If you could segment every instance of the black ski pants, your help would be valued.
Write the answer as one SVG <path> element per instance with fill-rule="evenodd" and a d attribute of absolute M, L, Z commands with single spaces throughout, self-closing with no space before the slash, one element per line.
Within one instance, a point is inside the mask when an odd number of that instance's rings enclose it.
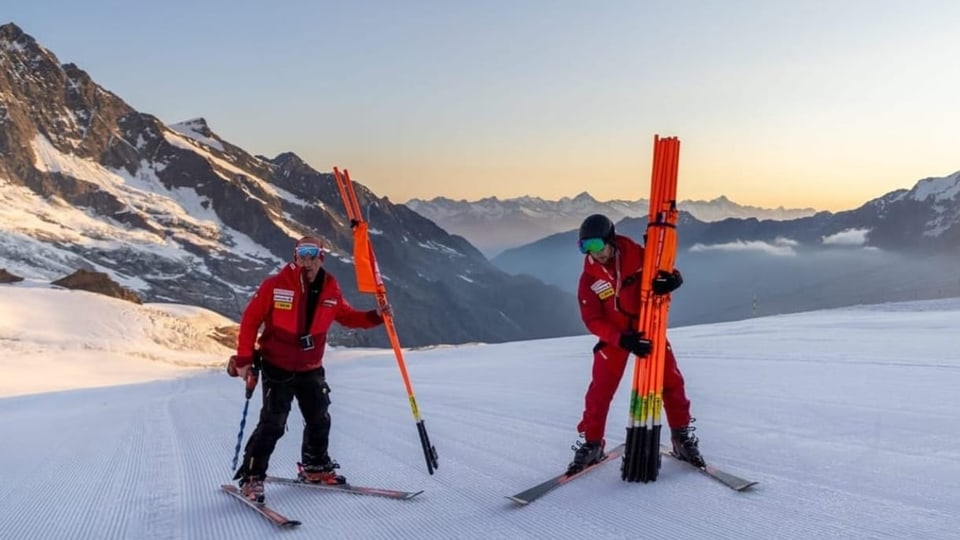
<path fill-rule="evenodd" d="M 267 472 L 270 457 L 278 441 L 284 433 L 292 402 L 295 397 L 304 420 L 304 426 L 301 450 L 301 460 L 304 466 L 323 465 L 329 460 L 327 454 L 331 424 L 328 408 L 330 403 L 329 395 L 330 389 L 325 380 L 325 373 L 323 368 L 305 372 L 289 372 L 273 365 L 264 357 L 261 375 L 262 405 L 258 423 L 246 444 L 243 462 L 236 474 L 237 479 L 247 476 L 264 477 Z"/>

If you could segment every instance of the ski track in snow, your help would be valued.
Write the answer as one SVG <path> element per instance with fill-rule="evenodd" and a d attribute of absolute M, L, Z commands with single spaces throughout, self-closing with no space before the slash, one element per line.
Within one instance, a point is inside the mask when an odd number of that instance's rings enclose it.
<path fill-rule="evenodd" d="M 676 329 L 672 334 L 706 457 L 722 469 L 761 482 L 749 492 L 737 493 L 666 456 L 657 483 L 622 483 L 617 461 L 607 464 L 523 508 L 504 498 L 562 471 L 569 462 L 589 374 L 591 338 L 583 337 L 528 343 L 412 351 L 406 356 L 420 411 L 439 456 L 439 470 L 428 475 L 407 398 L 393 358 L 386 354 L 331 351 L 327 364 L 332 400 L 331 454 L 354 485 L 426 491 L 409 502 L 268 484 L 267 501 L 273 509 L 304 524 L 297 530 L 281 530 L 218 489 L 232 478 L 231 462 L 243 404 L 243 385 L 218 370 L 149 383 L 21 396 L 0 400 L 0 430 L 7 444 L 0 446 L 0 539 L 230 539 L 259 537 L 364 539 L 535 538 L 553 539 L 670 537 L 675 538 L 957 538 L 960 436 L 948 427 L 958 412 L 952 396 L 960 381 L 957 352 L 924 350 L 904 357 L 898 336 L 849 330 L 802 343 L 782 336 L 804 333 L 806 317 L 703 328 Z M 269 467 L 272 475 L 293 476 L 299 456 L 302 421 L 295 405 Z M 623 440 L 628 402 L 625 379 L 611 409 L 606 437 L 610 446 Z M 256 426 L 260 392 L 252 399 L 243 441 Z M 927 343 L 940 335 L 911 326 L 911 338 Z M 847 342 L 861 343 L 880 340 L 863 358 Z M 891 313 L 875 313 L 886 323 Z"/>

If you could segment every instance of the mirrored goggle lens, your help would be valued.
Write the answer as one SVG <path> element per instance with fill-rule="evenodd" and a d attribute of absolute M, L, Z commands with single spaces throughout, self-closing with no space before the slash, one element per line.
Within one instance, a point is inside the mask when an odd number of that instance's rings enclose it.
<path fill-rule="evenodd" d="M 318 246 L 310 245 L 303 245 L 296 248 L 296 254 L 301 258 L 308 259 L 317 258 L 320 254 L 320 249 Z"/>
<path fill-rule="evenodd" d="M 604 240 L 600 238 L 588 238 L 579 240 L 579 247 L 582 254 L 594 254 L 600 252 L 604 248 L 605 244 Z"/>

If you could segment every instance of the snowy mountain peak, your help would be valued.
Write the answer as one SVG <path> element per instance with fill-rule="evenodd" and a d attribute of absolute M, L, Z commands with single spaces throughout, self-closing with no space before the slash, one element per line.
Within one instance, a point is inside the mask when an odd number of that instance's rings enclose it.
<path fill-rule="evenodd" d="M 183 130 L 188 130 L 200 133 L 206 136 L 210 136 L 212 133 L 206 120 L 202 117 L 190 119 L 179 123 L 170 125 L 169 127 L 178 131 Z"/>
<path fill-rule="evenodd" d="M 919 246 L 921 239 L 910 235 L 916 233 L 922 234 L 922 239 L 932 240 L 935 245 L 960 245 L 960 170 L 949 175 L 941 177 L 930 177 L 918 180 L 911 189 L 899 189 L 872 200 L 855 211 L 861 218 L 877 224 L 870 236 L 875 240 L 882 238 L 887 242 L 913 247 Z"/>
<path fill-rule="evenodd" d="M 0 47 L 9 52 L 21 52 L 26 49 L 39 46 L 33 37 L 27 34 L 14 23 L 8 23 L 0 26 Z"/>
<path fill-rule="evenodd" d="M 9 58 L 13 63 L 37 70 L 38 74 L 43 72 L 46 68 L 53 67 L 61 69 L 58 59 L 53 53 L 38 43 L 34 38 L 12 23 L 0 25 L 0 51 L 6 52 L 0 58 Z M 19 76 L 25 75 L 29 78 L 30 74 L 17 71 Z"/>
<path fill-rule="evenodd" d="M 540 204 L 544 202 L 542 198 L 526 195 L 519 197 L 516 200 L 517 203 L 523 205 L 535 205 Z"/>
<path fill-rule="evenodd" d="M 595 203 L 598 201 L 586 191 L 583 191 L 572 198 L 572 201 L 578 203 Z"/>
<path fill-rule="evenodd" d="M 206 146 L 223 152 L 225 149 L 223 145 L 223 141 L 212 131 L 204 118 L 199 117 L 193 119 L 167 126 L 169 128 L 174 131 Z"/>
<path fill-rule="evenodd" d="M 950 175 L 942 177 L 932 177 L 919 180 L 915 186 L 910 191 L 908 196 L 913 199 L 922 202 L 931 199 L 939 202 L 943 201 L 956 200 L 960 190 L 960 170 Z"/>
<path fill-rule="evenodd" d="M 296 153 L 290 152 L 284 152 L 269 160 L 276 165 L 287 167 L 298 168 L 307 165 L 305 161 L 300 158 Z"/>

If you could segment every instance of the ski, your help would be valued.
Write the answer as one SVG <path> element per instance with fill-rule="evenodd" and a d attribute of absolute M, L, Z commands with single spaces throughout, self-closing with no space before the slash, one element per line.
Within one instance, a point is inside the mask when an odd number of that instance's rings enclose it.
<path fill-rule="evenodd" d="M 423 490 L 413 492 L 370 487 L 359 486 L 348 484 L 337 484 L 333 485 L 323 484 L 314 484 L 305 482 L 292 478 L 288 478 L 268 476 L 264 481 L 268 483 L 298 486 L 313 489 L 344 492 L 362 495 L 376 496 L 402 500 L 408 500 L 422 493 Z"/>
<path fill-rule="evenodd" d="M 278 512 L 268 507 L 264 504 L 258 504 L 249 500 L 243 496 L 239 488 L 231 484 L 223 484 L 221 489 L 243 503 L 246 506 L 252 509 L 273 523 L 284 528 L 293 528 L 301 525 L 300 521 L 288 519 Z"/>
<path fill-rule="evenodd" d="M 758 482 L 745 479 L 717 468 L 709 464 L 702 467 L 698 467 L 686 461 L 681 459 L 673 452 L 671 448 L 665 445 L 661 445 L 660 454 L 669 456 L 698 470 L 704 474 L 718 481 L 729 488 L 739 492 L 747 489 L 757 484 Z"/>
<path fill-rule="evenodd" d="M 554 477 L 526 490 L 511 496 L 505 497 L 521 505 L 526 505 L 543 496 L 554 489 L 567 483 L 581 476 L 606 463 L 614 460 L 621 455 L 626 445 L 621 444 L 607 452 L 605 458 L 601 461 L 597 463 L 586 467 L 582 470 L 574 474 L 570 475 L 564 473 Z"/>

